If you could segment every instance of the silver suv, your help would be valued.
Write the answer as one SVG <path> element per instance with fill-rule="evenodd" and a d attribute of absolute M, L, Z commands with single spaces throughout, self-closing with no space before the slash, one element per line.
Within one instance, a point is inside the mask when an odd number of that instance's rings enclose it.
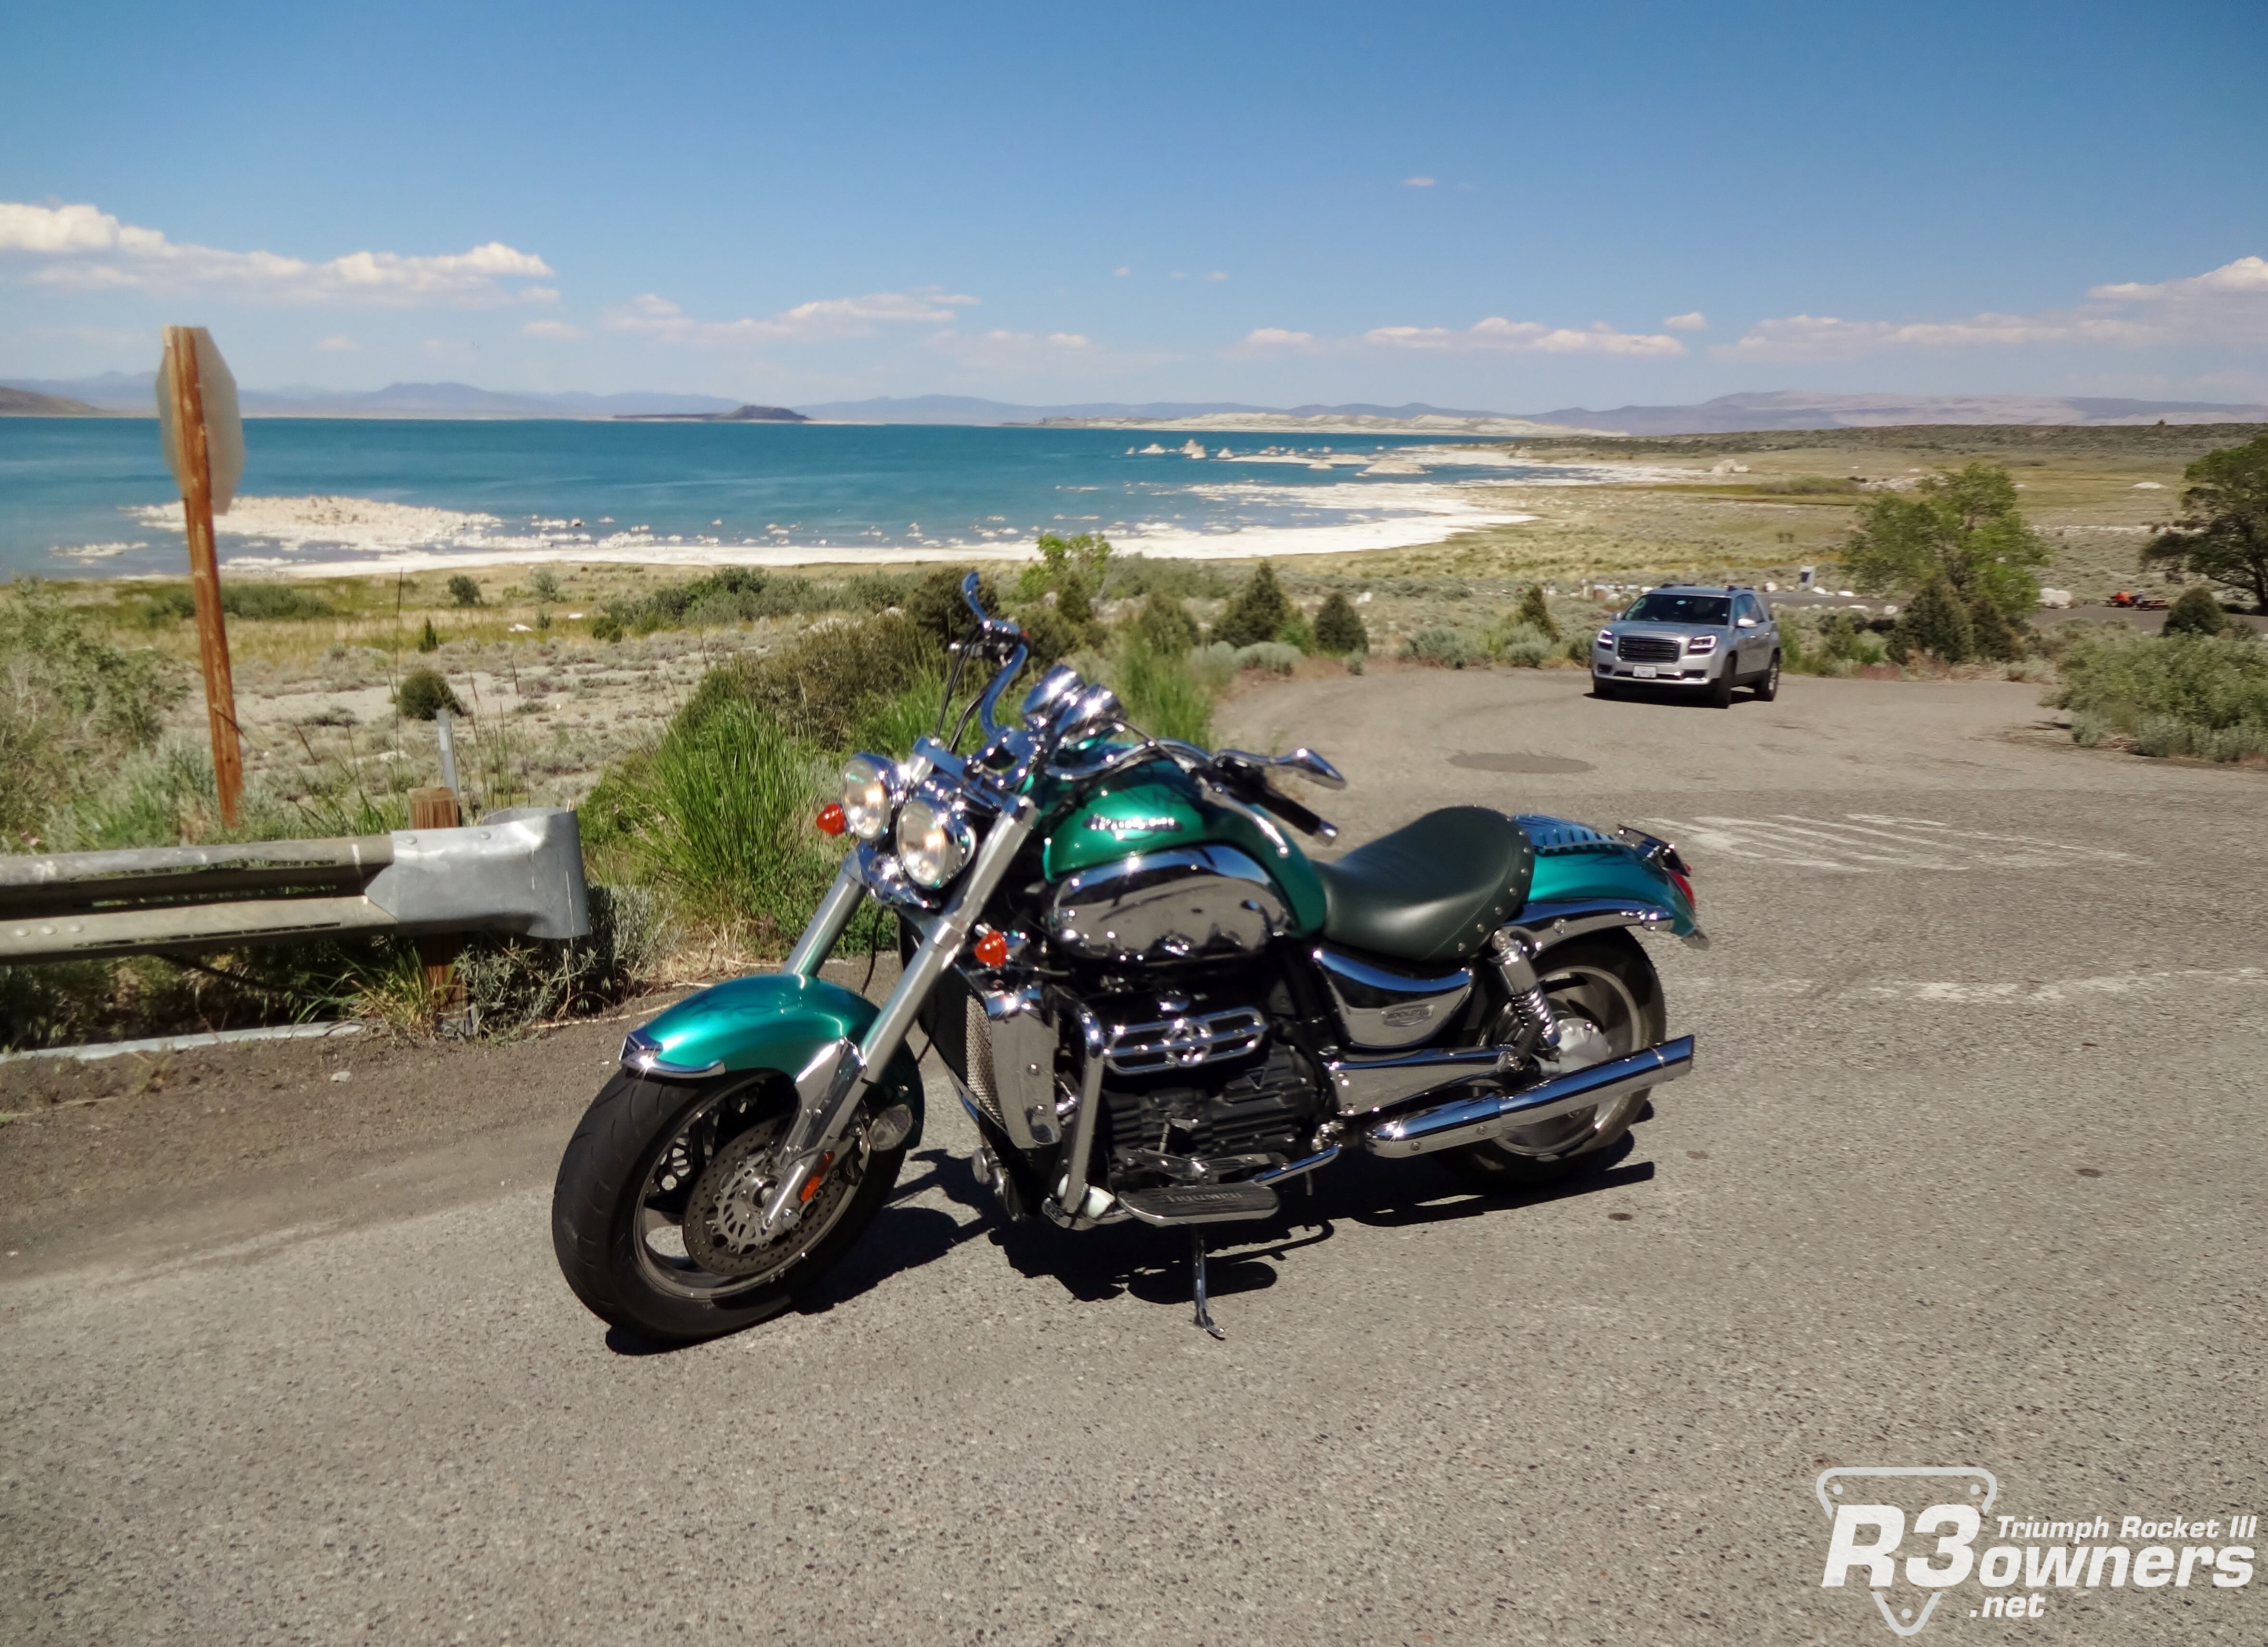
<path fill-rule="evenodd" d="M 1760 702 L 1775 697 L 1780 673 L 1780 642 L 1777 621 L 1760 592 L 1744 586 L 1667 585 L 1650 591 L 1596 635 L 1592 653 L 1594 693 L 1611 699 L 1631 687 L 1660 687 L 1705 693 L 1718 707 L 1728 707 L 1734 687 L 1750 687 Z"/>

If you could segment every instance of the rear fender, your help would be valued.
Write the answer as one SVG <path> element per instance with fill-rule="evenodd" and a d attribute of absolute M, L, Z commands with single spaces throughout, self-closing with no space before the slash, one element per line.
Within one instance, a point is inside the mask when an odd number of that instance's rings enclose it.
<path fill-rule="evenodd" d="M 624 1045 L 624 1066 L 664 1079 L 687 1079 L 732 1072 L 774 1070 L 792 1077 L 840 1040 L 859 1039 L 880 1010 L 865 996 L 823 979 L 784 974 L 747 976 L 713 986 L 679 1002 L 637 1030 Z M 874 1081 L 885 1103 L 905 1101 L 914 1116 L 908 1148 L 920 1140 L 924 1113 L 924 1091 L 916 1060 L 902 1045 Z"/>
<path fill-rule="evenodd" d="M 1544 947 L 1593 931 L 1620 927 L 1672 931 L 1691 945 L 1707 947 L 1692 901 L 1668 871 L 1675 853 L 1664 843 L 1633 831 L 1617 837 L 1564 820 L 1523 817 L 1520 820 L 1537 850 L 1527 902 L 1513 922 Z"/>

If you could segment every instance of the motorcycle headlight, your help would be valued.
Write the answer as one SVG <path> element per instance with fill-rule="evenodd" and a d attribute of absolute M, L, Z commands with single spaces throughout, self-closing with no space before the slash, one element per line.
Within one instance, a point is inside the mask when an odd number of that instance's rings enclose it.
<path fill-rule="evenodd" d="M 895 774 L 890 763 L 873 755 L 855 755 L 843 768 L 840 802 L 848 829 L 861 840 L 878 841 L 888 831 Z"/>
<path fill-rule="evenodd" d="M 972 836 L 966 824 L 947 809 L 928 798 L 917 797 L 908 801 L 900 812 L 896 829 L 896 849 L 899 861 L 909 878 L 917 885 L 934 890 L 952 880 L 966 864 L 972 852 Z"/>

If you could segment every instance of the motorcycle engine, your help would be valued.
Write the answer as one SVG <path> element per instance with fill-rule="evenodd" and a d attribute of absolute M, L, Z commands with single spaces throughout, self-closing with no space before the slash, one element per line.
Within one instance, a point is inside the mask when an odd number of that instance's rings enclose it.
<path fill-rule="evenodd" d="M 1224 1158 L 1260 1155 L 1289 1160 L 1305 1153 L 1323 1111 L 1321 1084 L 1307 1061 L 1278 1033 L 1276 1017 L 1253 999 L 1263 991 L 1248 987 L 1103 996 L 1089 1001 L 1108 1037 L 1103 1092 L 1113 1181 L 1120 1187 L 1144 1181 L 1189 1181 Z"/>

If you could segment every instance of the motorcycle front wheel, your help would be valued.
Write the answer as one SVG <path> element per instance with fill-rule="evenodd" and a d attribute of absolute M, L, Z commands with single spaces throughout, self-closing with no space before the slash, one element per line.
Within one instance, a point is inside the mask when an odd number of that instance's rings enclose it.
<path fill-rule="evenodd" d="M 782 1312 L 833 1266 L 872 1222 L 896 1181 L 906 1148 L 871 1148 L 872 1115 L 862 1110 L 820 1176 L 799 1220 L 770 1241 L 760 1239 L 756 1217 L 777 1181 L 777 1147 L 797 1110 L 790 1077 L 775 1071 L 739 1072 L 692 1082 L 659 1080 L 623 1071 L 607 1083 L 586 1112 L 561 1161 L 551 1211 L 555 1251 L 567 1284 L 588 1308 L 612 1325 L 659 1342 L 688 1342 L 740 1330 Z"/>
<path fill-rule="evenodd" d="M 1563 1067 L 1571 1069 L 1620 1057 L 1664 1040 L 1667 1021 L 1659 978 L 1639 942 L 1625 931 L 1612 931 L 1572 941 L 1548 952 L 1536 968 L 1563 1033 Z M 1442 1152 L 1444 1162 L 1476 1187 L 1495 1191 L 1539 1187 L 1602 1168 L 1646 1102 L 1650 1089 L 1513 1131 L 1500 1137 Z M 1496 1040 L 1506 1040 L 1515 1026 L 1508 1007 Z"/>

